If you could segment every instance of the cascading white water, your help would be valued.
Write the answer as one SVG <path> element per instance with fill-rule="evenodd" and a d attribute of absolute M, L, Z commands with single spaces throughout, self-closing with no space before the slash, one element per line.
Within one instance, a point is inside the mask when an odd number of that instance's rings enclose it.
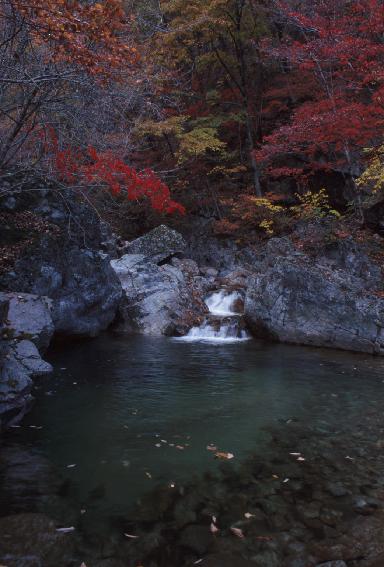
<path fill-rule="evenodd" d="M 229 292 L 225 290 L 220 290 L 208 296 L 205 301 L 210 312 L 210 314 L 199 327 L 193 327 L 186 336 L 178 338 L 177 340 L 187 342 L 202 341 L 206 342 L 225 343 L 249 340 L 250 336 L 243 326 L 242 319 L 242 314 L 236 309 L 242 298 L 240 292 Z"/>
<path fill-rule="evenodd" d="M 229 293 L 224 290 L 219 291 L 214 293 L 206 298 L 205 302 L 211 314 L 219 316 L 224 316 L 239 315 L 239 313 L 234 310 L 235 303 L 242 299 L 240 293 L 236 291 Z"/>

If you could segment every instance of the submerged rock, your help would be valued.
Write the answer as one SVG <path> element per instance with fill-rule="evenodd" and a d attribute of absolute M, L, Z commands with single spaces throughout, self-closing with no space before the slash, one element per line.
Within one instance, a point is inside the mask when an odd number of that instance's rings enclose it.
<path fill-rule="evenodd" d="M 264 262 L 260 270 L 251 281 L 246 295 L 245 312 L 247 321 L 256 336 L 269 338 L 283 342 L 343 349 L 384 355 L 384 299 L 374 292 L 381 288 L 380 272 L 358 248 L 350 244 L 350 251 L 344 243 L 342 250 L 333 247 L 314 259 L 297 251 L 288 239 L 271 239 L 267 247 Z"/>
<path fill-rule="evenodd" d="M 52 567 L 71 565 L 74 560 L 73 555 L 73 534 L 57 532 L 54 522 L 43 514 L 25 513 L 0 518 L 0 563 L 9 567 L 33 567 L 37 566 Z"/>

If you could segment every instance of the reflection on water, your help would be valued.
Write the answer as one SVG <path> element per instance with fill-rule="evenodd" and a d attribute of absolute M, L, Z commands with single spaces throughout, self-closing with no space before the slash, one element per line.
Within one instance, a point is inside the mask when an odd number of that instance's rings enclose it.
<path fill-rule="evenodd" d="M 220 450 L 236 454 L 231 466 L 261 446 L 265 437 L 263 427 L 295 418 L 310 423 L 335 423 L 343 419 L 343 426 L 372 400 L 384 396 L 383 360 L 338 352 L 267 344 L 253 341 L 222 345 L 176 342 L 170 339 L 104 336 L 95 340 L 69 345 L 51 352 L 49 358 L 55 369 L 54 376 L 38 381 L 35 406 L 20 428 L 11 431 L 9 443 L 20 445 L 25 452 L 50 462 L 68 484 L 68 497 L 95 520 L 101 521 L 109 516 L 127 512 L 138 497 L 158 483 L 176 483 L 208 470 L 217 470 L 218 463 L 207 446 L 212 444 Z M 3 489 L 1 511 L 5 513 L 12 511 L 12 478 Z M 29 479 L 18 476 L 16 494 Z"/>

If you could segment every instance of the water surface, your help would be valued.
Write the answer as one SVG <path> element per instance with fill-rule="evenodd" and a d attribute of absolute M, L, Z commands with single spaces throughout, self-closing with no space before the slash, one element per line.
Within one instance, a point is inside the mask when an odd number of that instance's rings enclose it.
<path fill-rule="evenodd" d="M 217 470 L 219 464 L 207 447 L 211 444 L 221 451 L 234 453 L 233 466 L 249 454 L 262 449 L 266 436 L 265 427 L 293 419 L 312 424 L 332 423 L 355 426 L 356 415 L 366 410 L 370 403 L 384 397 L 384 364 L 381 359 L 329 350 L 302 348 L 251 341 L 223 344 L 178 342 L 171 339 L 105 335 L 97 339 L 58 347 L 47 356 L 55 370 L 53 376 L 37 380 L 36 405 L 19 428 L 12 430 L 6 442 L 27 449 L 29 453 L 48 460 L 62 479 L 67 481 L 71 505 L 81 509 L 90 522 L 103 522 L 113 516 L 127 513 L 139 497 L 157 484 L 180 484 L 208 470 Z M 7 498 L 8 510 L 1 509 L 3 513 L 12 511 L 12 503 Z"/>

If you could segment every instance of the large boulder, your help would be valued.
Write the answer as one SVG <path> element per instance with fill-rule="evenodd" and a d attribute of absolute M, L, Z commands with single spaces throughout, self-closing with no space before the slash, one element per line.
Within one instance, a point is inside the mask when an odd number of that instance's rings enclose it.
<path fill-rule="evenodd" d="M 248 288 L 245 304 L 246 320 L 256 336 L 269 338 L 288 343 L 337 348 L 354 351 L 380 354 L 384 354 L 384 301 L 381 291 L 381 272 L 353 242 L 346 242 L 340 245 L 335 244 L 328 250 L 324 250 L 315 259 L 297 251 L 287 239 L 275 239 L 269 242 L 261 269 L 252 279 Z"/>
<path fill-rule="evenodd" d="M 0 304 L 3 304 L 3 338 L 21 339 L 27 339 L 33 342 L 41 352 L 48 347 L 54 331 L 54 327 L 52 319 L 52 301 L 47 297 L 40 297 L 35 295 L 23 293 L 0 293 Z"/>
<path fill-rule="evenodd" d="M 33 286 L 33 290 L 42 294 L 49 295 L 53 302 L 53 310 L 52 314 L 56 333 L 66 335 L 95 336 L 110 325 L 115 317 L 122 293 L 121 287 L 119 282 L 110 266 L 110 258 L 105 254 L 86 249 L 82 250 L 75 248 L 66 252 L 60 259 L 60 264 L 52 262 L 42 264 Z"/>
<path fill-rule="evenodd" d="M 120 309 L 123 330 L 131 332 L 153 335 L 164 335 L 181 334 L 196 323 L 205 312 L 206 308 L 201 296 L 201 290 L 194 282 L 193 276 L 172 265 L 158 266 L 142 254 L 128 254 L 117 260 L 112 260 L 111 264 L 121 283 L 123 290 L 123 299 Z"/>
<path fill-rule="evenodd" d="M 140 237 L 125 245 L 124 250 L 124 254 L 141 255 L 151 259 L 152 262 L 157 263 L 161 262 L 185 251 L 187 245 L 181 234 L 171 229 L 164 225 L 161 225 L 141 237 Z"/>

